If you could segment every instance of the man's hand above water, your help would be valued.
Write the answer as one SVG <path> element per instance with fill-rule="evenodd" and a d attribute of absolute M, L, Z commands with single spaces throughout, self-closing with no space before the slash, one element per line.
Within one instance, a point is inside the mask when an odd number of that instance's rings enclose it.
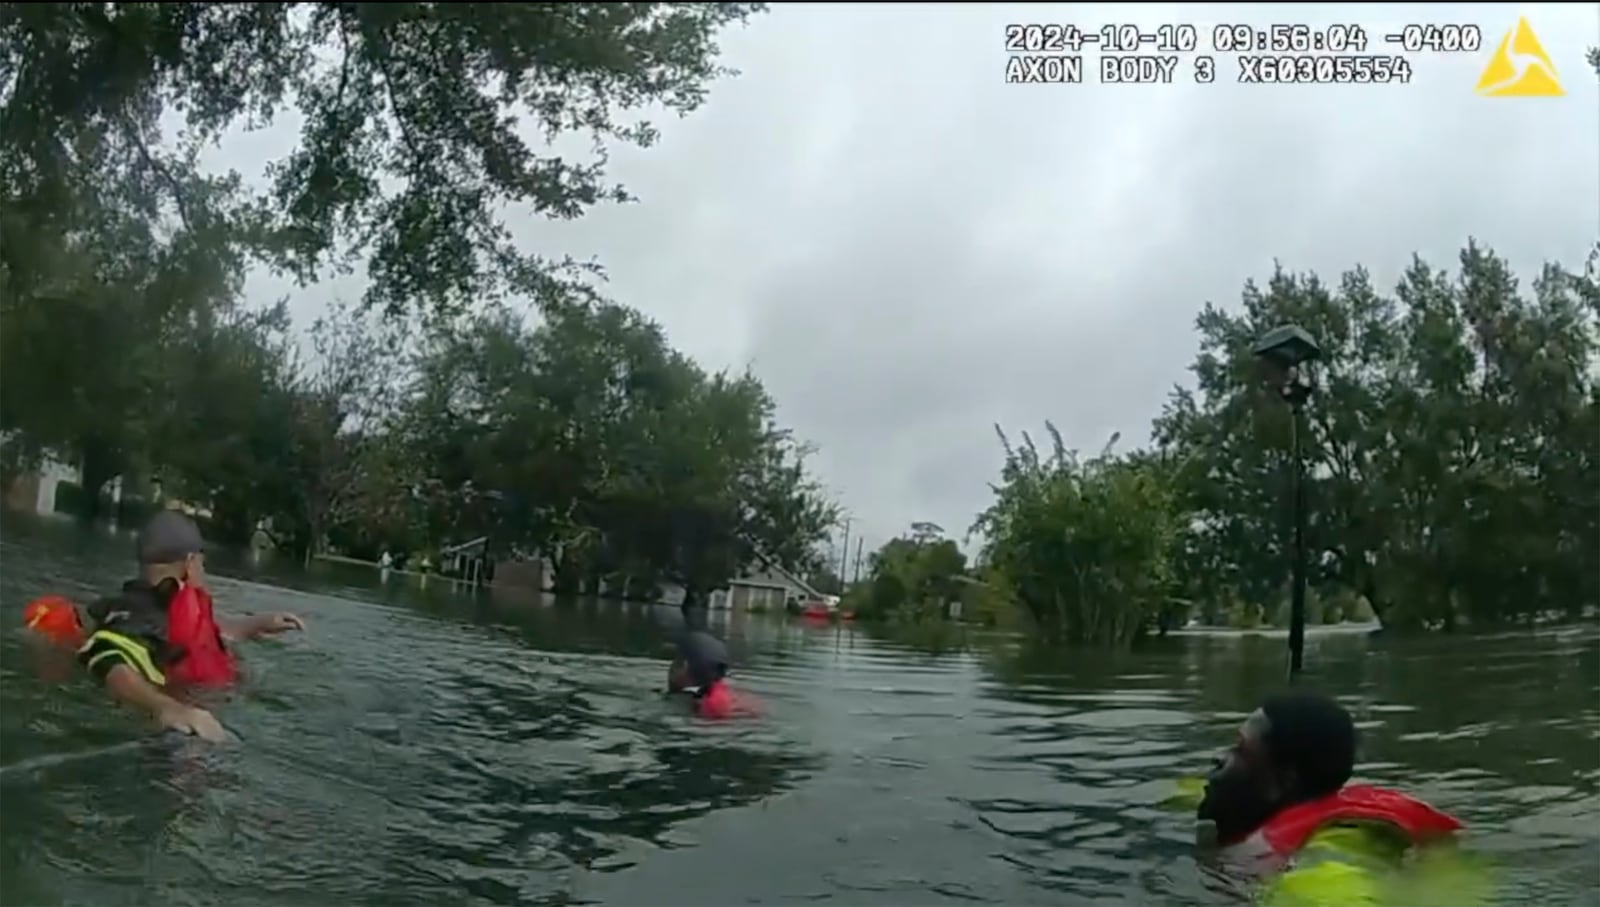
<path fill-rule="evenodd" d="M 224 742 L 228 740 L 227 732 L 216 718 L 207 710 L 177 702 L 173 703 L 159 711 L 157 715 L 158 720 L 165 728 L 196 736 L 211 742 Z"/>
<path fill-rule="evenodd" d="M 242 640 L 271 635 L 276 635 L 291 631 L 305 631 L 305 623 L 299 616 L 288 612 L 273 612 L 245 617 L 219 619 L 219 623 L 223 628 L 225 635 L 234 640 Z"/>
<path fill-rule="evenodd" d="M 113 697 L 119 701 L 141 709 L 154 716 L 163 727 L 200 737 L 209 741 L 220 742 L 228 739 L 225 730 L 211 713 L 172 698 L 161 689 L 148 681 L 134 668 L 127 663 L 114 665 L 105 676 L 106 687 Z"/>
<path fill-rule="evenodd" d="M 259 633 L 274 635 L 290 631 L 305 631 L 305 623 L 299 616 L 288 612 L 274 612 L 260 616 L 261 625 Z"/>

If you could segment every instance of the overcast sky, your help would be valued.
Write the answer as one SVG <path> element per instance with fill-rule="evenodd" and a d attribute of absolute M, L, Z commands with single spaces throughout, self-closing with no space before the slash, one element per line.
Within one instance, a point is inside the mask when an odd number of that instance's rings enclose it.
<path fill-rule="evenodd" d="M 612 171 L 642 202 L 595 211 L 576 224 L 517 223 L 517 230 L 544 252 L 599 258 L 610 271 L 609 294 L 661 321 L 674 344 L 710 367 L 751 365 L 778 399 L 783 420 L 821 448 L 814 464 L 873 546 L 917 520 L 934 520 L 959 538 L 988 499 L 1001 457 L 991 424 L 1019 433 L 1053 419 L 1071 445 L 1097 450 L 1113 431 L 1139 444 L 1173 383 L 1183 381 L 1196 346 L 1191 320 L 1206 300 L 1234 306 L 1244 280 L 1268 276 L 1273 259 L 1329 276 L 1360 262 L 1389 287 L 1415 251 L 1444 267 L 1471 235 L 1489 243 L 1525 274 L 1550 257 L 1577 265 L 1600 232 L 1600 96 L 1583 48 L 1600 42 L 1597 5 L 1079 5 L 782 6 L 723 37 L 724 60 L 743 74 L 713 86 L 707 106 L 684 120 L 666 120 L 656 148 L 615 152 Z M 1092 31 L 1110 22 L 1195 24 L 1204 49 L 1215 23 L 1354 23 L 1375 37 L 1406 23 L 1477 23 L 1485 46 L 1476 53 L 1411 55 L 1412 84 L 1328 87 L 1235 85 L 1236 62 L 1220 55 L 1215 84 L 1193 85 L 1186 55 L 1176 85 L 1005 85 L 1004 24 L 1055 21 Z M 1481 99 L 1472 90 L 1484 63 L 1519 14 L 1526 14 L 1556 66 L 1567 95 L 1558 99 Z M 359 283 L 293 292 L 296 317 L 309 322 L 331 295 L 358 296 Z M 234 165 L 292 140 L 292 133 L 228 143 L 220 159 Z M 287 291 L 276 280 L 254 279 L 251 289 L 263 301 Z"/>

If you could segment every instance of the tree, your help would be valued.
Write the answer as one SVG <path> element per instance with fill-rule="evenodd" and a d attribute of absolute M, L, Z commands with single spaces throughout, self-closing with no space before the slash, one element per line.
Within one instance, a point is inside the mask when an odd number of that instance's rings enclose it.
<path fill-rule="evenodd" d="M 0 301 L 0 430 L 16 434 L 28 461 L 50 451 L 79 466 L 91 509 L 105 483 L 122 472 L 147 471 L 174 441 L 159 423 L 158 412 L 176 393 L 174 344 L 230 318 L 239 277 L 237 263 L 209 226 L 165 226 L 160 211 L 143 206 L 143 190 L 136 184 L 107 182 L 46 198 L 23 198 L 18 184 L 0 180 Z"/>
<path fill-rule="evenodd" d="M 1109 447 L 1087 462 L 1065 447 L 1053 425 L 1046 424 L 1054 449 L 1043 458 L 1028 435 L 1017 447 L 996 427 L 1007 456 L 992 504 L 973 526 L 987 537 L 983 558 L 1046 637 L 1061 641 L 1108 646 L 1124 646 L 1153 626 L 1170 597 L 1172 555 L 1183 520 L 1168 469 L 1161 460 L 1144 455 L 1114 456 Z"/>
<path fill-rule="evenodd" d="M 288 466 L 300 505 L 295 523 L 302 531 L 306 559 L 320 551 L 329 532 L 348 519 L 369 517 L 388 495 L 403 495 L 406 487 L 388 474 L 373 475 L 381 465 L 395 466 L 394 460 L 380 457 L 390 427 L 385 423 L 392 409 L 399 364 L 394 336 L 341 304 L 313 323 L 310 333 L 315 362 L 300 366 L 292 384 L 290 431 L 292 451 Z"/>
<path fill-rule="evenodd" d="M 1218 603 L 1234 600 L 1272 615 L 1286 579 L 1288 413 L 1256 374 L 1247 354 L 1253 338 L 1288 320 L 1304 325 L 1324 345 L 1317 395 L 1306 409 L 1312 586 L 1330 597 L 1359 592 L 1386 625 L 1403 629 L 1537 620 L 1555 614 L 1573 616 L 1600 600 L 1593 552 L 1600 543 L 1600 507 L 1591 490 L 1600 482 L 1596 453 L 1596 365 L 1600 344 L 1600 288 L 1593 265 L 1582 275 L 1548 265 L 1525 297 L 1503 260 L 1469 242 L 1455 277 L 1415 260 L 1390 299 L 1375 293 L 1364 270 L 1352 270 L 1333 291 L 1312 275 L 1275 274 L 1264 293 L 1247 284 L 1242 309 L 1230 314 L 1208 305 L 1196 322 L 1202 337 L 1194 389 L 1177 388 L 1153 430 L 1159 451 L 1173 465 L 1184 509 L 1192 514 L 1179 545 L 1184 596 L 1195 599 L 1207 619 L 1219 619 Z"/>
<path fill-rule="evenodd" d="M 177 443 L 156 413 L 170 401 L 179 346 L 233 319 L 243 263 L 233 246 L 246 227 L 228 212 L 243 212 L 237 179 L 205 177 L 197 172 L 192 158 L 127 141 L 127 133 L 80 128 L 78 120 L 35 116 L 37 103 L 73 106 L 81 101 L 42 73 L 43 49 L 26 34 L 30 18 L 68 14 L 69 6 L 32 9 L 8 6 L 0 16 L 0 80 L 8 89 L 0 114 L 0 315 L 7 327 L 0 339 L 0 425 L 19 441 L 25 460 L 49 451 L 79 466 L 92 509 L 105 482 L 117 474 L 149 472 Z"/>
<path fill-rule="evenodd" d="M 172 334 L 162 345 L 161 356 L 166 378 L 154 393 L 148 414 L 158 427 L 158 436 L 147 456 L 147 475 L 159 481 L 164 496 L 208 504 L 213 516 L 207 533 L 221 543 L 244 544 L 260 520 L 268 517 L 281 526 L 300 510 L 303 491 L 292 482 L 295 428 L 294 357 L 286 305 L 281 304 L 255 312 L 230 307 Z"/>
<path fill-rule="evenodd" d="M 805 467 L 805 451 L 774 423 L 772 400 L 754 376 L 708 375 L 668 345 L 659 327 L 625 306 L 572 304 L 547 308 L 541 323 L 531 328 L 507 312 L 490 312 L 470 320 L 462 333 L 436 335 L 418 361 L 402 422 L 435 497 L 434 513 L 450 512 L 445 522 L 459 526 L 464 518 L 459 502 L 492 494 L 497 505 L 478 515 L 487 521 L 483 532 L 503 546 L 551 558 L 560 591 L 627 589 L 644 596 L 659 581 L 681 582 L 695 596 L 719 587 L 759 557 L 803 572 L 837 511 L 820 493 Z"/>
<path fill-rule="evenodd" d="M 443 544 L 449 536 L 490 537 L 492 553 L 502 555 L 547 550 L 546 520 L 537 503 L 519 489 L 556 490 L 557 474 L 541 472 L 537 458 L 546 453 L 531 384 L 533 376 L 527 348 L 532 339 L 523 323 L 503 310 L 492 309 L 462 323 L 435 325 L 412 351 L 399 405 L 389 424 L 412 474 L 398 500 L 406 500 L 410 523 L 421 547 Z M 483 506 L 485 494 L 502 494 L 493 508 Z"/>
<path fill-rule="evenodd" d="M 659 412 L 642 414 L 636 456 L 611 478 L 605 501 L 618 509 L 607 539 L 611 550 L 656 567 L 663 577 L 684 585 L 691 600 L 722 586 L 756 560 L 768 560 L 801 575 L 815 567 L 818 544 L 837 521 L 838 509 L 824 498 L 804 466 L 807 450 L 774 424 L 772 399 L 753 375 L 702 375 L 690 392 Z"/>
<path fill-rule="evenodd" d="M 422 304 L 444 312 L 509 289 L 544 299 L 564 269 L 515 245 L 501 216 L 506 205 L 523 206 L 548 217 L 574 218 L 599 201 L 627 199 L 626 190 L 607 181 L 603 167 L 608 142 L 649 146 L 657 132 L 633 112 L 655 105 L 683 115 L 702 103 L 708 82 L 727 71 L 716 65 L 716 33 L 764 8 L 746 3 L 494 4 L 63 3 L 7 6 L 0 20 L 0 78 L 8 98 L 0 114 L 0 178 L 42 224 L 57 201 L 94 182 L 138 182 L 148 203 L 169 202 L 190 226 L 226 227 L 235 240 L 309 280 L 325 266 L 368 255 L 368 302 L 396 313 Z M 298 147 L 269 168 L 272 189 L 264 198 L 219 198 L 177 172 L 231 126 L 261 126 L 293 106 L 304 117 Z M 598 153 L 595 163 L 579 163 L 531 147 L 525 130 L 550 142 L 567 133 L 588 134 Z M 181 117 L 183 140 L 173 149 L 160 140 L 164 117 Z"/>
<path fill-rule="evenodd" d="M 1574 617 L 1597 598 L 1593 555 L 1600 531 L 1592 489 L 1600 479 L 1594 449 L 1597 335 L 1594 309 L 1582 301 L 1593 282 L 1548 265 L 1534 285 L 1533 300 L 1524 298 L 1504 261 L 1471 244 L 1462 253 L 1458 280 L 1416 262 L 1397 291 L 1408 309 L 1401 322 L 1406 354 L 1397 366 L 1390 399 L 1398 443 L 1388 464 L 1389 533 L 1379 561 L 1398 593 L 1396 606 L 1380 610 L 1387 624 L 1452 627 L 1462 619 L 1478 624 L 1534 620 L 1551 611 Z"/>
<path fill-rule="evenodd" d="M 852 603 L 859 617 L 867 619 L 896 619 L 900 620 L 945 619 L 949 614 L 949 603 L 963 598 L 967 576 L 966 557 L 953 540 L 943 538 L 943 530 L 934 523 L 912 523 L 908 534 L 888 541 L 870 556 L 868 579 Z"/>
<path fill-rule="evenodd" d="M 1208 304 L 1196 320 L 1201 349 L 1192 368 L 1197 388 L 1176 390 L 1152 431 L 1158 445 L 1179 465 L 1184 508 L 1195 515 L 1183 545 L 1189 595 L 1209 603 L 1236 597 L 1263 603 L 1281 594 L 1291 528 L 1289 507 L 1289 412 L 1263 380 L 1250 352 L 1253 341 L 1275 325 L 1292 321 L 1306 327 L 1324 347 L 1316 405 L 1307 408 L 1309 435 L 1306 444 L 1316 487 L 1308 528 L 1313 564 L 1328 564 L 1352 588 L 1372 589 L 1371 554 L 1382 528 L 1371 491 L 1376 459 L 1392 438 L 1383 414 L 1378 381 L 1396 354 L 1393 304 L 1375 294 L 1365 271 L 1352 271 L 1334 290 L 1312 275 L 1292 275 L 1279 268 L 1263 290 L 1247 282 L 1239 311 L 1231 313 Z"/>
<path fill-rule="evenodd" d="M 543 322 L 531 331 L 509 316 L 495 316 L 483 326 L 497 352 L 483 361 L 491 370 L 480 375 L 478 388 L 490 398 L 489 423 L 483 442 L 490 468 L 485 475 L 492 488 L 513 491 L 524 510 L 525 546 L 545 552 L 554 562 L 558 589 L 575 590 L 586 580 L 593 586 L 644 555 L 628 542 L 628 509 L 640 495 L 652 507 L 662 499 L 659 465 L 676 407 L 697 389 L 698 370 L 667 346 L 660 328 L 625 306 L 607 305 L 564 305 L 547 310 Z"/>

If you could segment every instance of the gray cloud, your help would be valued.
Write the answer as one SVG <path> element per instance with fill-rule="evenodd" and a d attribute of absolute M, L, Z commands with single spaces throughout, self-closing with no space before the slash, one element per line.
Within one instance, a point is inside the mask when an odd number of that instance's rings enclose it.
<path fill-rule="evenodd" d="M 611 295 L 660 319 L 676 344 L 712 367 L 752 364 L 780 401 L 783 419 L 822 448 L 816 464 L 874 545 L 920 518 L 960 533 L 985 503 L 1001 457 L 989 425 L 1036 432 L 1052 418 L 1072 445 L 1096 450 L 1114 430 L 1136 444 L 1193 355 L 1192 317 L 1206 300 L 1232 304 L 1246 278 L 1267 276 L 1273 259 L 1330 276 L 1359 262 L 1390 286 L 1414 251 L 1447 265 L 1470 234 L 1492 245 L 1526 274 L 1548 257 L 1578 263 L 1600 228 L 1600 99 L 1583 47 L 1600 41 L 1600 20 L 1593 5 L 1190 6 L 783 6 L 723 40 L 727 62 L 743 75 L 714 87 L 707 107 L 682 122 L 667 122 L 657 148 L 615 153 L 613 171 L 643 203 L 596 211 L 576 224 L 518 223 L 523 236 L 547 251 L 597 256 L 609 267 Z M 1344 22 L 1363 26 L 1373 40 L 1407 22 L 1479 24 L 1486 47 L 1475 54 L 1413 54 L 1413 84 L 1327 87 L 1235 85 L 1236 64 L 1220 54 L 1215 84 L 1192 85 L 1190 54 L 1173 86 L 1004 85 L 1003 24 L 1044 20 L 1095 28 L 1110 22 L 1196 24 L 1204 50 L 1215 23 Z M 1488 54 L 1522 11 L 1555 61 L 1568 95 L 1561 99 L 1479 99 L 1471 91 Z M 296 312 L 307 320 L 332 294 L 357 295 L 360 282 L 344 280 L 296 295 Z M 253 292 L 283 292 L 263 277 Z M 230 141 L 229 164 L 245 155 Z"/>

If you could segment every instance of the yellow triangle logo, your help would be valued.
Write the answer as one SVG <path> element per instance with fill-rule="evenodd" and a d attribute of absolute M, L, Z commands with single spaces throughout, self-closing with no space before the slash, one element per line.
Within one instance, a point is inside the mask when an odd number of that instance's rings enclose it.
<path fill-rule="evenodd" d="M 1540 43 L 1526 17 L 1521 17 L 1514 28 L 1507 32 L 1478 80 L 1475 92 L 1484 97 L 1559 97 L 1564 95 L 1555 67 Z"/>

